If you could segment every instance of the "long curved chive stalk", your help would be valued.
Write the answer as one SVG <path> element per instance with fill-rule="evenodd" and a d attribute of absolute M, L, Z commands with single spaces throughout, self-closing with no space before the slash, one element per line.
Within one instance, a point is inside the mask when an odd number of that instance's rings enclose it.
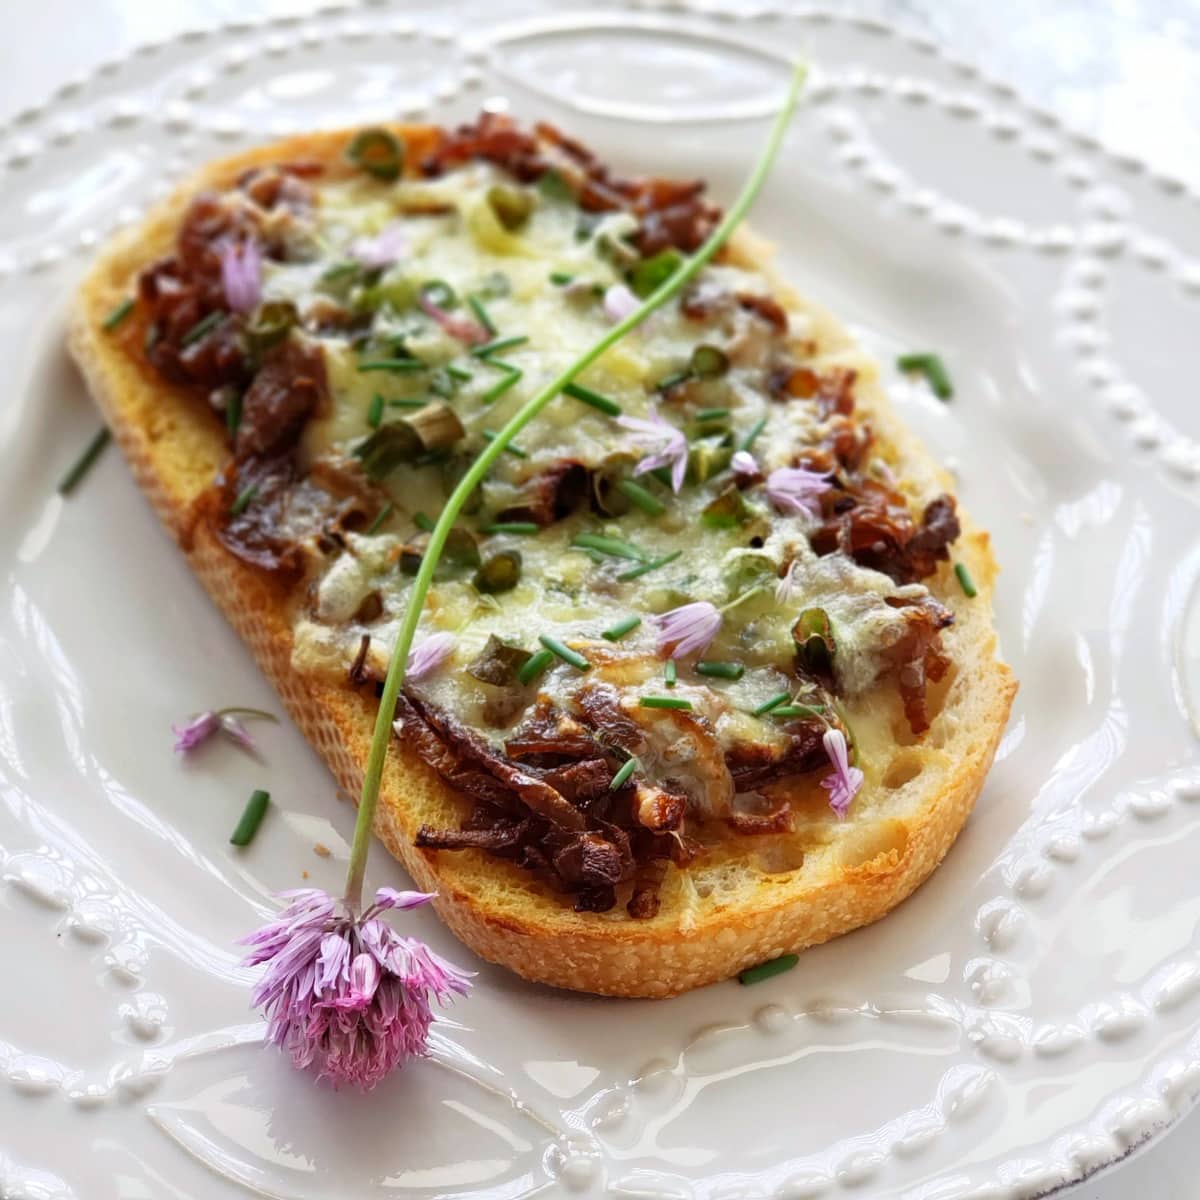
<path fill-rule="evenodd" d="M 803 64 L 797 64 L 786 96 L 758 162 L 736 200 L 701 247 L 682 262 L 636 309 L 615 325 L 585 353 L 531 397 L 495 435 L 465 473 L 444 506 L 425 550 L 389 662 L 363 781 L 348 870 L 346 900 L 356 912 L 361 906 L 362 888 L 377 802 L 396 706 L 408 658 L 431 582 L 451 529 L 468 498 L 512 440 L 575 379 L 622 338 L 683 289 L 720 250 L 756 199 L 777 157 L 807 73 Z"/>

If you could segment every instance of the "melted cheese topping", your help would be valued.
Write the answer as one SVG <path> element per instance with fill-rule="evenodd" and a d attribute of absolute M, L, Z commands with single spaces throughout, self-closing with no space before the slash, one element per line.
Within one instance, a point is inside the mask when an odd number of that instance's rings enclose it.
<path fill-rule="evenodd" d="M 645 694 L 684 697 L 712 723 L 721 744 L 778 738 L 769 721 L 750 714 L 767 699 L 796 684 L 791 626 L 803 608 L 823 607 L 834 626 L 839 689 L 848 696 L 871 688 L 881 668 L 876 653 L 899 637 L 905 618 L 887 599 L 926 595 L 919 584 L 904 588 L 838 554 L 817 558 L 806 539 L 811 517 L 775 512 L 760 484 L 744 489 L 745 520 L 728 528 L 711 528 L 701 519 L 706 506 L 734 480 L 727 466 L 676 494 L 648 474 L 637 477 L 666 507 L 658 517 L 634 507 L 618 516 L 597 516 L 587 503 L 533 536 L 481 532 L 497 513 L 519 502 L 529 484 L 564 459 L 628 477 L 643 453 L 610 415 L 561 395 L 520 435 L 517 454 L 504 454 L 481 487 L 475 512 L 459 521 L 476 535 L 483 556 L 515 549 L 524 564 L 518 586 L 500 595 L 482 595 L 472 584 L 473 570 L 447 564 L 430 592 L 418 638 L 443 629 L 458 635 L 453 658 L 422 685 L 424 695 L 499 743 L 519 716 L 500 688 L 477 681 L 465 670 L 492 636 L 536 652 L 540 633 L 553 636 L 582 652 L 594 665 L 586 674 L 558 660 L 539 681 L 539 690 L 562 702 L 586 678 L 617 683 L 627 708 Z M 456 450 L 475 454 L 537 388 L 590 347 L 610 324 L 601 296 L 624 279 L 623 240 L 633 223 L 626 213 L 587 219 L 574 204 L 525 188 L 534 208 L 520 230 L 505 229 L 487 201 L 489 187 L 516 185 L 494 168 L 478 163 L 435 181 L 355 179 L 319 186 L 317 207 L 293 235 L 296 262 L 268 264 L 264 298 L 290 300 L 309 317 L 334 297 L 343 308 L 372 314 L 355 331 L 313 338 L 325 358 L 333 405 L 306 427 L 301 451 L 307 458 L 350 457 L 370 434 L 369 415 L 383 397 L 383 423 L 404 419 L 416 401 L 434 400 L 434 380 L 467 432 Z M 763 420 L 752 449 L 764 473 L 793 463 L 798 450 L 821 440 L 825 430 L 814 402 L 772 400 L 765 383 L 772 363 L 793 363 L 807 332 L 804 316 L 792 313 L 787 337 L 735 301 L 736 294 L 766 295 L 767 283 L 754 273 L 720 265 L 707 268 L 699 283 L 713 299 L 712 316 L 691 321 L 673 300 L 606 354 L 578 382 L 618 403 L 627 417 L 649 418 L 655 410 L 696 439 L 695 411 L 728 408 L 706 443 L 721 462 Z M 419 536 L 418 515 L 436 516 L 453 483 L 443 465 L 402 465 L 382 479 L 395 510 L 375 535 L 349 534 L 341 555 L 319 563 L 308 606 L 295 623 L 295 665 L 302 670 L 344 673 L 368 633 L 370 666 L 382 676 L 413 581 L 398 565 L 403 547 Z M 721 629 L 704 658 L 744 664 L 741 680 L 710 679 L 681 662 L 677 686 L 667 689 L 652 616 L 699 599 L 726 610 Z M 415 303 L 421 286 L 435 280 L 482 300 L 499 336 L 528 339 L 491 357 L 475 356 Z M 354 240 L 378 235 L 398 222 L 403 253 L 374 282 L 337 282 Z M 723 377 L 690 384 L 684 405 L 658 392 L 660 381 L 684 368 L 700 342 L 721 349 L 730 363 Z M 679 551 L 676 560 L 630 581 L 619 578 L 638 562 L 593 554 L 571 545 L 583 531 L 620 539 L 651 559 Z M 362 363 L 390 357 L 399 343 L 431 369 L 402 373 L 361 370 Z M 600 633 L 630 614 L 643 617 L 640 627 L 614 644 Z M 774 598 L 778 576 L 797 559 L 792 599 L 783 604 Z M 522 372 L 516 384 L 490 403 L 486 395 L 506 374 L 496 360 Z M 453 315 L 471 317 L 465 303 Z"/>

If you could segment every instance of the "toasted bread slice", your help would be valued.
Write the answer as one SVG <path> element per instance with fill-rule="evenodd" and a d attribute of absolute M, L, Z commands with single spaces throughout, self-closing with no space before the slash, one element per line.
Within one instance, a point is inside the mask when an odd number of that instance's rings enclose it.
<path fill-rule="evenodd" d="M 668 872 L 657 916 L 633 921 L 621 907 L 610 913 L 579 913 L 529 872 L 477 851 L 429 851 L 413 846 L 419 826 L 457 827 L 466 804 L 402 744 L 393 743 L 384 774 L 375 832 L 423 889 L 439 893 L 435 906 L 453 931 L 478 954 L 533 980 L 584 992 L 662 998 L 730 976 L 747 967 L 827 940 L 884 916 L 927 878 L 949 850 L 981 790 L 1017 688 L 1009 669 L 999 661 L 989 605 L 996 568 L 987 539 L 964 515 L 955 554 L 975 579 L 978 597 L 966 598 L 946 564 L 926 583 L 957 620 L 942 636 L 953 669 L 931 695 L 932 728 L 920 739 L 912 737 L 891 689 L 850 710 L 866 782 L 846 822 L 835 821 L 819 788 L 798 784 L 793 832 L 717 840 L 697 863 Z M 79 291 L 70 326 L 69 347 L 139 484 L 207 590 L 254 654 L 298 726 L 349 794 L 358 794 L 375 720 L 376 701 L 362 692 L 299 674 L 292 665 L 292 598 L 280 584 L 234 557 L 195 516 L 197 504 L 230 455 L 221 430 L 190 394 L 172 387 L 139 362 L 138 329 L 102 330 L 102 320 L 133 290 L 139 270 L 170 250 L 185 203 L 202 187 L 227 187 L 246 168 L 267 163 L 316 159 L 338 174 L 348 133 L 333 132 L 293 138 L 211 164 L 106 249 Z M 773 277 L 775 295 L 810 316 L 822 356 L 857 368 L 856 405 L 876 430 L 894 471 L 920 494 L 947 484 L 922 448 L 899 423 L 876 381 L 875 371 L 836 324 Z M 743 231 L 728 248 L 731 259 L 769 273 L 769 247 Z M 411 145 L 431 136 L 428 128 L 396 128 Z"/>

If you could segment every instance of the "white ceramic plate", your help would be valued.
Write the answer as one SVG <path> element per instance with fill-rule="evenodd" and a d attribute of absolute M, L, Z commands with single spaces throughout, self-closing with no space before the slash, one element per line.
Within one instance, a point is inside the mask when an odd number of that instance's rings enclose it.
<path fill-rule="evenodd" d="M 7 1200 L 234 1197 L 515 1197 L 534 1193 L 696 1198 L 869 1196 L 953 1200 L 1039 1196 L 1118 1158 L 1185 1109 L 1200 1088 L 1200 954 L 1195 943 L 1200 812 L 1195 698 L 1200 691 L 1196 521 L 1200 452 L 1195 386 L 1200 200 L 1181 186 L 1107 154 L 923 41 L 869 22 L 781 9 L 735 20 L 688 7 L 540 11 L 478 2 L 444 15 L 377 4 L 181 37 L 106 65 L 0 129 L 0 342 L 6 374 L 0 540 L 5 575 L 0 625 L 0 1192 Z M 70 502 L 54 496 L 54 481 L 97 423 L 62 349 L 63 307 L 92 247 L 199 162 L 261 137 L 394 115 L 461 119 L 486 99 L 562 123 L 622 168 L 704 175 L 728 199 L 750 163 L 787 71 L 782 55 L 803 51 L 817 64 L 808 100 L 756 215 L 797 284 L 853 324 L 886 364 L 902 349 L 940 350 L 958 386 L 949 406 L 893 376 L 891 388 L 909 420 L 959 476 L 961 499 L 993 534 L 1004 571 L 996 601 L 1003 646 L 1023 685 L 1008 734 L 972 822 L 935 878 L 886 922 L 805 955 L 794 972 L 749 989 L 730 982 L 666 1003 L 614 1003 L 550 992 L 471 960 L 428 913 L 413 918 L 421 936 L 481 973 L 475 995 L 438 1026 L 435 1054 L 366 1098 L 319 1089 L 264 1049 L 232 940 L 263 920 L 279 887 L 340 884 L 353 810 L 289 726 L 265 733 L 261 764 L 219 745 L 183 765 L 172 756 L 169 723 L 202 706 L 276 703 L 111 452 Z M 249 853 L 226 842 L 245 795 L 266 785 L 277 804 Z M 403 883 L 381 851 L 372 860 L 374 882 Z"/>

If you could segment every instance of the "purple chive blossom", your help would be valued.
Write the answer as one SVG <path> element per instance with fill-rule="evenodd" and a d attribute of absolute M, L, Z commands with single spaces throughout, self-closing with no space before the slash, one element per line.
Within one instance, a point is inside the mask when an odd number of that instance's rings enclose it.
<path fill-rule="evenodd" d="M 758 463 L 750 452 L 743 450 L 737 450 L 732 457 L 730 466 L 736 475 L 753 477 L 760 474 Z"/>
<path fill-rule="evenodd" d="M 471 344 L 481 344 L 488 341 L 490 336 L 482 324 L 472 319 L 456 316 L 438 305 L 423 293 L 418 296 L 418 302 L 423 311 L 437 323 L 443 330 L 456 339 Z"/>
<path fill-rule="evenodd" d="M 405 674 L 408 681 L 418 681 L 437 670 L 453 652 L 456 640 L 453 634 L 446 632 L 430 634 L 411 650 L 407 661 Z"/>
<path fill-rule="evenodd" d="M 224 715 L 220 717 L 220 730 L 238 744 L 248 751 L 256 750 L 256 743 L 242 722 L 232 715 Z"/>
<path fill-rule="evenodd" d="M 615 323 L 626 318 L 639 307 L 640 302 L 628 286 L 622 283 L 612 285 L 605 291 L 603 302 L 605 312 L 609 319 Z"/>
<path fill-rule="evenodd" d="M 402 222 L 397 221 L 389 224 L 375 237 L 358 237 L 351 243 L 348 251 L 349 257 L 370 268 L 381 268 L 390 266 L 402 256 L 407 248 L 407 240 Z"/>
<path fill-rule="evenodd" d="M 259 302 L 261 294 L 262 257 L 256 241 L 251 240 L 241 243 L 228 243 L 220 249 L 220 257 L 222 284 L 227 304 L 234 312 L 247 313 L 253 310 Z"/>
<path fill-rule="evenodd" d="M 212 710 L 198 714 L 181 726 L 172 724 L 172 730 L 176 739 L 174 748 L 177 753 L 187 753 L 204 743 L 221 727 L 221 718 Z"/>
<path fill-rule="evenodd" d="M 814 516 L 818 514 L 817 498 L 832 486 L 827 475 L 801 467 L 776 469 L 767 478 L 766 491 L 768 498 L 782 511 L 795 513 L 804 512 Z"/>
<path fill-rule="evenodd" d="M 679 607 L 653 618 L 658 627 L 658 650 L 676 659 L 702 653 L 714 639 L 722 624 L 722 615 L 710 602 L 696 601 Z"/>
<path fill-rule="evenodd" d="M 864 781 L 864 774 L 859 768 L 849 766 L 847 741 L 842 731 L 829 728 L 821 739 L 826 753 L 833 767 L 833 772 L 821 780 L 821 786 L 828 790 L 830 806 L 839 819 L 844 819 L 851 803 Z"/>
<path fill-rule="evenodd" d="M 688 443 L 682 431 L 661 417 L 656 410 L 652 410 L 650 420 L 625 416 L 616 419 L 618 425 L 632 433 L 631 441 L 639 448 L 648 452 L 634 468 L 633 473 L 639 475 L 661 467 L 670 467 L 673 491 L 677 494 L 683 485 L 688 463 Z"/>
<path fill-rule="evenodd" d="M 376 893 L 375 902 L 356 920 L 345 903 L 317 889 L 301 889 L 281 894 L 289 903 L 277 919 L 240 942 L 250 948 L 243 966 L 268 965 L 252 999 L 268 1016 L 267 1041 L 287 1051 L 296 1067 L 315 1070 L 318 1079 L 329 1079 L 335 1087 L 350 1083 L 367 1092 L 411 1058 L 425 1055 L 432 1018 L 430 996 L 442 1005 L 469 990 L 469 977 L 414 938 L 403 937 L 378 916 L 386 909 L 406 911 L 429 902 L 432 895 L 384 888 Z"/>

